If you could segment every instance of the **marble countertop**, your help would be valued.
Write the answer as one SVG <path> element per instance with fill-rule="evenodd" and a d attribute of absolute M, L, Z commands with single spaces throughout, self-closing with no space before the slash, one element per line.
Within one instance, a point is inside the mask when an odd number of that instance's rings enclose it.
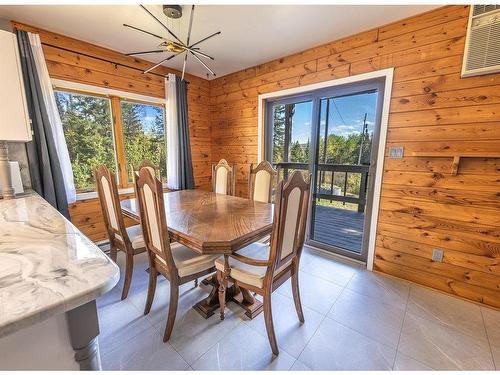
<path fill-rule="evenodd" d="M 4 336 L 57 314 L 70 310 L 90 301 L 112 289 L 119 280 L 119 268 L 91 241 L 57 211 L 37 194 L 31 194 L 20 198 L 9 200 L 0 200 L 0 337 Z"/>

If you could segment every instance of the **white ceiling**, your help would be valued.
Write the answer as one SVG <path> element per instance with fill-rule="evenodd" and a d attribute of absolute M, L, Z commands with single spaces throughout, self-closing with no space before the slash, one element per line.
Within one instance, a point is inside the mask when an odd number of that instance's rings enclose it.
<path fill-rule="evenodd" d="M 215 57 L 215 61 L 207 62 L 220 77 L 224 75 L 300 51 L 416 14 L 421 13 L 436 7 L 427 5 L 374 5 L 370 6 L 330 5 L 198 5 L 195 9 L 191 41 L 196 41 L 219 30 L 223 33 L 199 45 L 202 51 Z M 126 28 L 121 24 L 126 23 L 166 36 L 166 32 L 148 15 L 137 5 L 28 5 L 12 6 L 2 5 L 0 9 L 0 19 L 15 20 L 76 38 L 125 53 L 155 49 L 159 39 Z M 146 5 L 149 9 L 163 21 L 168 22 L 172 29 L 184 41 L 186 37 L 190 6 L 183 5 L 184 15 L 180 21 L 174 23 L 162 14 L 161 5 Z M 206 71 L 194 58 L 189 57 L 187 69 L 189 73 L 206 78 Z M 164 65 L 181 70 L 183 58 L 177 56 Z M 163 54 L 139 56 L 153 62 L 157 62 L 169 55 Z"/>

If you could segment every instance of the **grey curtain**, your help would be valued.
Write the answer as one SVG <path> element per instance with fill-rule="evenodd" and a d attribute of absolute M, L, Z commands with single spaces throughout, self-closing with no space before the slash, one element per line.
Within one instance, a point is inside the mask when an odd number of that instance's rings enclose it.
<path fill-rule="evenodd" d="M 33 140 L 26 145 L 32 188 L 67 218 L 70 219 L 67 200 L 63 178 L 48 116 L 43 98 L 40 84 L 28 36 L 27 32 L 20 30 L 16 30 L 27 102 L 29 114 L 32 122 L 33 134 Z"/>
<path fill-rule="evenodd" d="M 194 183 L 192 159 L 190 145 L 188 115 L 187 92 L 187 85 L 186 81 L 177 76 L 176 79 L 176 95 L 178 110 L 178 115 L 179 132 L 178 130 L 180 155 L 179 160 L 179 171 L 180 175 L 179 182 L 179 189 L 194 189 Z"/>

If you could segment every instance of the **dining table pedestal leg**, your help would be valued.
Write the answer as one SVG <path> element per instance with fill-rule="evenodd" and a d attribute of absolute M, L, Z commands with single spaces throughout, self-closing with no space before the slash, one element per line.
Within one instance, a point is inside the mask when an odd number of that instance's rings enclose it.
<path fill-rule="evenodd" d="M 226 293 L 226 302 L 230 301 L 234 302 L 244 309 L 247 316 L 252 319 L 263 311 L 263 306 L 261 302 L 253 297 L 249 291 L 234 284 L 229 284 Z M 212 289 L 208 297 L 196 303 L 193 307 L 196 311 L 206 319 L 207 319 L 219 310 L 219 305 L 218 292 L 219 284 L 215 275 L 202 280 L 202 284 L 212 286 Z"/>

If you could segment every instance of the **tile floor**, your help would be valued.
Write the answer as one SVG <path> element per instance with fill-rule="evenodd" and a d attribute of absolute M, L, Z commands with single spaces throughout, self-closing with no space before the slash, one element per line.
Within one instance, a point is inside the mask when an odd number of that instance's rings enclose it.
<path fill-rule="evenodd" d="M 147 255 L 143 254 L 137 257 L 131 291 L 127 300 L 119 301 L 123 280 L 111 291 L 97 300 L 101 332 L 99 339 L 103 369 L 111 370 L 337 370 L 491 370 L 500 369 L 500 312 L 470 303 L 399 280 L 368 272 L 358 265 L 331 259 L 305 248 L 301 262 L 300 287 L 306 324 L 299 325 L 293 303 L 289 281 L 273 293 L 273 309 L 275 328 L 281 355 L 273 357 L 268 343 L 262 314 L 250 321 L 237 306 L 230 303 L 225 320 L 221 322 L 217 313 L 206 321 L 190 307 L 208 294 L 205 286 L 196 288 L 190 283 L 181 288 L 179 307 L 173 333 L 169 343 L 163 343 L 161 339 L 166 321 L 169 294 L 168 281 L 162 278 L 158 285 L 152 311 L 146 316 L 142 314 L 146 297 L 148 274 L 144 271 L 147 266 Z M 119 255 L 118 264 L 123 268 L 123 257 Z"/>

